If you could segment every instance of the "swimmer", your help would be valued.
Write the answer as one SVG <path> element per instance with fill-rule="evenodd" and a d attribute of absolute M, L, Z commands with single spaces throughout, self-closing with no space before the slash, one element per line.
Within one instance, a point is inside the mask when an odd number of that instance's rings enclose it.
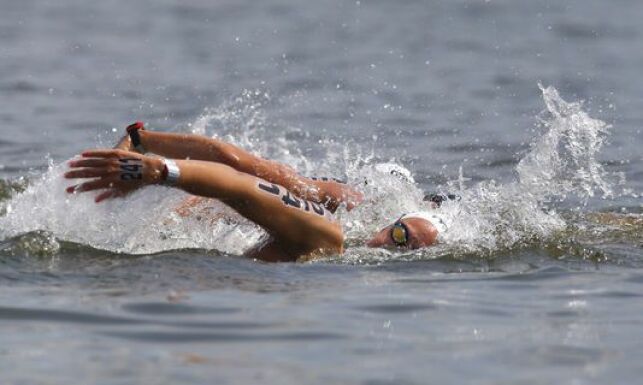
<path fill-rule="evenodd" d="M 64 174 L 67 179 L 91 179 L 67 188 L 68 194 L 101 190 L 95 199 L 97 203 L 107 199 L 120 197 L 147 185 L 159 184 L 180 189 L 199 197 L 218 199 L 246 218 L 263 228 L 269 235 L 268 239 L 247 252 L 248 257 L 268 261 L 296 261 L 299 257 L 338 254 L 343 252 L 344 235 L 341 226 L 332 215 L 342 203 L 349 211 L 362 202 L 363 195 L 349 185 L 325 178 L 307 178 L 300 175 L 292 168 L 279 162 L 263 159 L 233 145 L 217 139 L 192 134 L 168 133 L 146 130 L 140 121 L 127 127 L 127 133 L 113 149 L 97 149 L 83 152 L 80 158 L 69 161 L 70 170 Z M 370 247 L 390 247 L 414 249 L 436 244 L 440 232 L 445 229 L 438 216 L 429 212 L 407 213 L 379 232 L 366 244 Z M 147 156 L 147 152 L 158 156 Z"/>

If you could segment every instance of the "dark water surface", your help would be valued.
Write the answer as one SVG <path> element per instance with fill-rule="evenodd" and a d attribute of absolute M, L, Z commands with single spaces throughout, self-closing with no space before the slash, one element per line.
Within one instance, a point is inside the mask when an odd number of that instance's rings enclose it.
<path fill-rule="evenodd" d="M 639 384 L 643 349 L 643 203 L 643 158 L 642 1 L 321 1 L 128 1 L 23 0 L 0 3 L 0 384 L 175 384 L 179 383 L 370 384 L 470 383 L 475 384 Z M 446 248 L 416 253 L 369 252 L 359 247 L 372 218 L 363 212 L 344 217 L 350 246 L 346 256 L 312 263 L 266 264 L 239 258 L 237 251 L 259 235 L 241 226 L 234 232 L 203 224 L 185 223 L 174 233 L 156 233 L 154 211 L 169 205 L 158 190 L 143 194 L 105 209 L 131 210 L 132 228 L 151 228 L 150 233 L 134 231 L 115 214 L 80 205 L 73 213 L 58 196 L 64 187 L 54 167 L 85 148 L 111 144 L 125 125 L 139 118 L 158 130 L 190 130 L 206 125 L 206 134 L 221 132 L 254 150 L 309 171 L 335 167 L 349 152 L 347 165 L 339 172 L 355 179 L 351 166 L 372 154 L 372 162 L 394 161 L 411 169 L 420 189 L 432 191 L 462 174 L 473 191 L 476 182 L 492 180 L 507 187 L 517 175 L 517 164 L 547 128 L 535 124 L 545 110 L 538 83 L 555 87 L 566 101 L 585 100 L 582 111 L 611 125 L 608 142 L 595 160 L 609 173 L 624 173 L 626 184 L 613 183 L 614 197 L 575 197 L 553 204 L 566 225 L 546 236 L 524 228 L 547 228 L 551 224 L 510 219 L 499 229 L 519 239 L 478 250 Z M 379 202 L 384 214 L 411 203 L 393 194 L 400 202 Z M 522 212 L 507 205 L 511 218 Z M 486 218 L 482 209 L 471 222 Z"/>

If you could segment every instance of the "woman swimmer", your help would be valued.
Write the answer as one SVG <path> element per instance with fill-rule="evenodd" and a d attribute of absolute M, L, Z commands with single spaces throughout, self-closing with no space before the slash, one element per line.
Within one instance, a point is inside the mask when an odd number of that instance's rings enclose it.
<path fill-rule="evenodd" d="M 223 141 L 198 135 L 157 132 L 146 130 L 140 121 L 127 127 L 127 133 L 114 149 L 89 150 L 82 153 L 80 158 L 69 162 L 70 171 L 64 174 L 67 179 L 91 179 L 66 189 L 70 193 L 104 190 L 95 198 L 96 202 L 125 195 L 146 185 L 161 184 L 181 189 L 193 195 L 218 199 L 266 230 L 271 237 L 245 254 L 250 257 L 266 261 L 295 261 L 299 257 L 313 254 L 320 255 L 342 253 L 344 237 L 341 227 L 332 215 L 340 204 L 346 204 L 349 211 L 362 201 L 364 195 L 349 186 L 332 180 L 322 180 L 303 177 L 290 167 L 278 162 L 263 159 Z M 414 249 L 429 246 L 437 242 L 438 234 L 445 229 L 437 216 L 426 212 L 406 214 L 379 232 L 366 244 L 370 247 L 400 247 Z M 146 156 L 147 151 L 166 158 Z"/>

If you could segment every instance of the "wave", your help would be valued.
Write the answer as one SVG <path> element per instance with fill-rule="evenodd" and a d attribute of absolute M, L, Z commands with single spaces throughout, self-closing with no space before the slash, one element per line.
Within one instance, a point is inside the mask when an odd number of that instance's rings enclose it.
<path fill-rule="evenodd" d="M 578 223 L 564 217 L 555 204 L 570 196 L 585 199 L 597 195 L 614 198 L 620 194 L 615 188 L 624 184 L 623 175 L 608 173 L 597 159 L 609 133 L 610 126 L 584 112 L 580 103 L 567 103 L 554 88 L 540 86 L 546 108 L 537 120 L 542 134 L 535 139 L 515 169 L 515 180 L 502 184 L 489 180 L 468 187 L 461 169 L 460 178 L 439 187 L 459 194 L 463 198 L 456 202 L 446 202 L 439 210 L 449 228 L 437 247 L 411 252 L 366 249 L 360 246 L 373 233 L 395 220 L 401 213 L 425 209 L 424 193 L 407 170 L 405 179 L 396 173 L 383 172 L 373 149 L 367 150 L 355 143 L 340 143 L 320 138 L 314 155 L 305 154 L 294 138 L 307 134 L 296 128 L 272 122 L 263 114 L 263 106 L 271 101 L 264 92 L 248 91 L 216 108 L 209 109 L 181 130 L 224 139 L 263 156 L 290 164 L 307 175 L 330 175 L 345 179 L 365 192 L 365 203 L 349 213 L 340 209 L 338 216 L 344 227 L 348 248 L 342 261 L 359 262 L 439 258 L 446 255 L 465 258 L 496 255 L 507 250 L 538 245 L 562 244 L 563 234 Z M 51 163 L 47 172 L 28 183 L 2 182 L 0 188 L 0 239 L 13 242 L 24 234 L 40 234 L 36 239 L 46 238 L 47 242 L 34 242 L 46 253 L 59 253 L 54 244 L 59 240 L 117 253 L 134 254 L 150 254 L 173 249 L 194 249 L 217 250 L 229 254 L 241 254 L 266 235 L 261 229 L 247 221 L 219 202 L 207 199 L 189 210 L 191 215 L 179 215 L 175 209 L 189 196 L 181 192 L 158 186 L 148 187 L 125 198 L 96 205 L 91 194 L 69 195 L 64 192 L 69 182 L 62 178 L 66 165 Z M 403 165 L 394 165 L 404 171 Z"/>

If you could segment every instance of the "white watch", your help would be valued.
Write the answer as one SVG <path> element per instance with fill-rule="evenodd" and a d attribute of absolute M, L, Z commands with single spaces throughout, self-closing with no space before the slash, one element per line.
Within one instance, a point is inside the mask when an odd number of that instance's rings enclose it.
<path fill-rule="evenodd" d="M 164 158 L 163 160 L 165 167 L 164 173 L 162 174 L 166 177 L 161 181 L 161 184 L 170 186 L 174 186 L 178 185 L 180 176 L 180 170 L 177 164 L 174 160 Z"/>

